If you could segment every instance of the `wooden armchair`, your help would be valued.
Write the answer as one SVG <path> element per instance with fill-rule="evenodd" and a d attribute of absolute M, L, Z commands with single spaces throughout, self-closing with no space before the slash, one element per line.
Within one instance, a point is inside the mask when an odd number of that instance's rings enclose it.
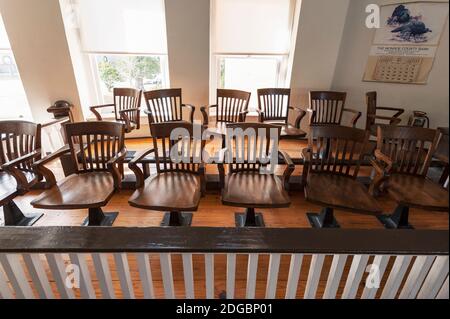
<path fill-rule="evenodd" d="M 385 191 L 399 204 L 392 215 L 385 215 L 378 217 L 387 229 L 412 228 L 408 223 L 409 209 L 411 207 L 434 211 L 449 211 L 449 192 L 440 185 L 433 182 L 426 177 L 432 157 L 441 139 L 441 132 L 434 130 L 417 127 L 389 126 L 378 126 L 377 147 L 372 164 L 377 173 L 369 190 L 375 195 Z"/>
<path fill-rule="evenodd" d="M 268 123 L 280 125 L 280 123 L 282 128 L 280 138 L 283 139 L 297 139 L 305 137 L 306 133 L 300 129 L 301 122 L 307 113 L 299 108 L 291 106 L 290 101 L 291 89 L 286 89 L 271 88 L 267 89 L 258 89 L 258 105 L 259 123 Z M 299 112 L 294 125 L 289 124 L 288 119 L 290 110 Z"/>
<path fill-rule="evenodd" d="M 289 186 L 289 179 L 295 167 L 288 154 L 278 149 L 278 144 L 281 128 L 270 124 L 260 123 L 232 123 L 227 125 L 227 129 L 235 130 L 233 135 L 226 135 L 226 149 L 223 159 L 219 165 L 220 181 L 222 188 L 222 203 L 227 206 L 242 207 L 247 208 L 245 213 L 235 213 L 236 227 L 265 227 L 262 214 L 255 214 L 255 208 L 282 208 L 290 206 L 290 199 L 287 191 Z M 274 159 L 278 160 L 281 155 L 287 165 L 282 178 L 275 175 Z M 225 163 L 228 169 L 227 175 L 225 175 Z"/>
<path fill-rule="evenodd" d="M 143 111 L 148 115 L 149 124 L 179 121 L 183 121 L 183 109 L 189 109 L 189 121 L 193 124 L 195 107 L 189 104 L 183 104 L 182 99 L 182 89 L 164 89 L 162 90 L 155 90 L 144 92 L 144 96 L 147 106 L 147 110 Z"/>
<path fill-rule="evenodd" d="M 369 137 L 369 132 L 363 130 L 341 126 L 313 126 L 310 131 L 308 148 L 303 149 L 303 156 L 305 160 L 305 166 L 303 175 L 306 200 L 325 207 L 320 214 L 307 213 L 310 224 L 315 228 L 338 228 L 339 224 L 334 217 L 334 208 L 348 210 L 359 213 L 380 214 L 382 210 L 378 203 L 369 193 L 363 184 L 356 180 L 360 166 L 365 154 L 365 150 Z"/>
<path fill-rule="evenodd" d="M 3 224 L 6 226 L 31 226 L 44 214 L 38 213 L 24 215 L 18 206 L 14 203 L 13 199 L 24 194 L 33 186 L 41 180 L 41 176 L 35 173 L 31 165 L 41 158 L 41 125 L 24 121 L 0 121 L 0 205 L 3 209 Z"/>
<path fill-rule="evenodd" d="M 98 121 L 103 121 L 102 117 L 98 109 L 107 108 L 113 107 L 114 111 L 115 121 L 124 124 L 125 128 L 125 133 L 129 133 L 136 129 L 140 129 L 140 108 L 142 91 L 137 89 L 129 88 L 114 88 L 113 93 L 114 102 L 110 104 L 95 106 L 91 106 L 90 109 L 94 114 Z"/>
<path fill-rule="evenodd" d="M 216 122 L 212 125 L 210 124 L 206 106 L 200 108 L 203 116 L 203 125 L 210 131 L 218 134 L 225 135 L 226 127 L 227 123 L 232 123 L 245 122 L 248 111 L 248 107 L 251 95 L 251 93 L 237 90 L 218 89 L 217 92 L 216 104 L 208 107 L 209 109 L 216 108 Z"/>
<path fill-rule="evenodd" d="M 84 226 L 111 226 L 119 213 L 103 213 L 101 207 L 106 206 L 113 195 L 120 187 L 122 176 L 120 169 L 126 153 L 124 145 L 124 124 L 109 122 L 85 122 L 81 123 L 70 123 L 65 126 L 68 145 L 33 164 L 33 168 L 45 177 L 47 189 L 30 203 L 36 208 L 55 210 L 88 209 L 89 215 L 83 223 Z M 54 175 L 45 165 L 64 154 L 70 153 L 76 169 L 75 173 L 66 177 L 57 183 Z"/>
<path fill-rule="evenodd" d="M 373 136 L 377 136 L 377 125 L 382 124 L 396 125 L 400 124 L 401 120 L 400 116 L 404 113 L 404 109 L 400 108 L 384 107 L 378 106 L 377 101 L 377 92 L 368 92 L 366 95 L 367 113 L 366 126 L 366 130 L 370 131 Z M 396 112 L 392 116 L 388 116 L 376 114 L 378 110 L 383 111 L 387 111 Z M 382 121 L 381 123 L 378 121 Z"/>
<path fill-rule="evenodd" d="M 345 107 L 346 97 L 347 93 L 343 92 L 319 91 L 312 91 L 310 94 L 310 107 L 307 111 L 310 115 L 309 125 L 342 125 L 342 120 L 344 112 L 352 113 L 354 115 L 351 121 L 351 126 L 355 127 L 362 114 L 361 112 Z"/>
<path fill-rule="evenodd" d="M 200 139 L 196 139 L 193 135 L 193 123 L 180 122 L 152 123 L 151 128 L 153 143 L 153 147 L 140 153 L 129 163 L 129 168 L 136 174 L 136 190 L 128 201 L 131 206 L 149 210 L 153 210 L 167 212 L 160 226 L 190 226 L 192 221 L 192 214 L 187 212 L 192 212 L 197 210 L 200 200 L 205 190 L 205 169 L 202 160 L 202 152 L 206 143 Z M 137 164 L 150 153 L 155 153 L 157 173 L 147 179 Z M 175 130 L 179 130 L 177 135 Z"/>

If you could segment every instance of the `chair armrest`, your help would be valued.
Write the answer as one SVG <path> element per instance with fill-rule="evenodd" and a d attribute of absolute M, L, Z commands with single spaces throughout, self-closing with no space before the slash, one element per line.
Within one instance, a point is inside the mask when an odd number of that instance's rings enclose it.
<path fill-rule="evenodd" d="M 121 119 L 125 122 L 126 130 L 128 133 L 131 129 L 131 121 L 129 116 L 128 113 L 133 112 L 139 112 L 140 110 L 140 108 L 131 108 L 127 109 L 121 110 L 117 113 L 119 113 Z M 137 116 L 138 122 L 139 120 L 139 116 Z M 137 125 L 140 123 L 136 123 Z"/>
<path fill-rule="evenodd" d="M 264 113 L 261 109 L 257 108 L 256 111 L 258 114 L 258 119 L 259 123 L 263 123 L 264 121 Z"/>
<path fill-rule="evenodd" d="M 355 114 L 351 121 L 351 123 L 352 127 L 356 127 L 356 125 L 359 119 L 362 115 L 363 114 L 359 111 L 352 109 L 348 108 L 344 108 L 343 111 Z"/>
<path fill-rule="evenodd" d="M 310 149 L 306 147 L 307 148 L 303 148 L 301 152 L 301 155 L 305 162 L 311 162 L 311 151 Z"/>
<path fill-rule="evenodd" d="M 204 196 L 206 192 L 206 170 L 205 163 L 201 162 L 199 165 L 198 172 L 200 178 L 200 182 L 201 192 L 202 196 Z"/>
<path fill-rule="evenodd" d="M 135 155 L 133 159 L 128 163 L 128 167 L 132 170 L 136 177 L 136 188 L 140 188 L 144 185 L 145 177 L 143 171 L 139 168 L 137 164 L 148 155 L 155 152 L 155 149 L 151 148 L 139 152 Z"/>
<path fill-rule="evenodd" d="M 37 149 L 30 153 L 10 161 L 5 163 L 2 165 L 1 166 L 2 169 L 6 171 L 10 169 L 15 168 L 21 164 L 25 162 L 29 161 L 38 157 L 41 155 L 41 149 Z"/>
<path fill-rule="evenodd" d="M 94 113 L 95 116 L 98 121 L 102 121 L 102 118 L 100 114 L 100 113 L 96 110 L 100 108 L 113 107 L 116 105 L 114 104 L 104 104 L 106 105 L 102 105 L 92 106 L 89 108 L 92 113 Z"/>
<path fill-rule="evenodd" d="M 393 165 L 393 161 L 386 155 L 382 153 L 378 148 L 374 153 L 375 157 L 370 159 L 371 164 L 376 173 L 369 187 L 369 192 L 372 196 L 376 197 L 379 193 L 381 186 L 387 181 L 392 170 Z"/>
<path fill-rule="evenodd" d="M 246 110 L 239 113 L 239 119 L 238 117 L 239 122 L 244 122 L 246 121 L 246 117 L 249 112 L 250 111 Z"/>
<path fill-rule="evenodd" d="M 35 172 L 42 175 L 45 179 L 45 184 L 44 188 L 48 189 L 49 188 L 50 188 L 56 184 L 56 179 L 52 171 L 45 167 L 45 163 L 46 164 L 60 157 L 65 154 L 69 153 L 71 150 L 68 144 L 53 153 L 48 155 L 34 163 L 32 167 Z"/>
<path fill-rule="evenodd" d="M 373 119 L 376 119 L 390 121 L 390 124 L 393 125 L 398 125 L 401 121 L 401 119 L 396 117 L 383 116 L 379 115 L 369 114 L 366 116 Z"/>
<path fill-rule="evenodd" d="M 305 111 L 310 114 L 309 125 L 312 125 L 314 123 L 316 115 L 316 111 L 310 108 L 309 108 Z"/>
<path fill-rule="evenodd" d="M 17 190 L 21 192 L 25 192 L 29 190 L 30 186 L 26 177 L 22 171 L 19 167 L 22 163 L 29 161 L 41 156 L 41 150 L 37 148 L 37 150 L 13 160 L 6 163 L 1 166 L 1 169 L 13 176 L 16 181 L 17 186 Z"/>
<path fill-rule="evenodd" d="M 203 126 L 208 126 L 209 122 L 209 117 L 207 112 L 206 109 L 215 108 L 217 108 L 217 105 L 211 105 L 209 106 L 203 106 L 200 108 L 201 114 L 202 112 L 203 122 Z"/>
<path fill-rule="evenodd" d="M 376 149 L 374 153 L 376 160 L 377 160 L 385 165 L 384 168 L 385 173 L 388 174 L 391 172 L 394 164 L 391 158 L 388 156 L 384 154 L 378 149 Z"/>
<path fill-rule="evenodd" d="M 182 109 L 184 107 L 190 109 L 190 113 L 189 118 L 191 123 L 195 122 L 194 121 L 194 118 L 195 108 L 196 110 L 195 106 L 194 106 L 190 104 L 183 104 L 181 105 Z"/>
<path fill-rule="evenodd" d="M 289 106 L 289 110 L 290 109 L 299 113 L 299 114 L 296 119 L 295 122 L 294 126 L 298 129 L 300 129 L 301 123 L 301 122 L 306 115 L 308 113 L 302 109 L 297 107 Z"/>
<path fill-rule="evenodd" d="M 127 153 L 127 149 L 124 147 L 112 158 L 107 162 L 107 166 L 108 170 L 112 173 L 114 180 L 114 185 L 115 189 L 120 189 L 121 181 L 121 174 L 119 170 L 118 165 L 122 163 Z"/>
<path fill-rule="evenodd" d="M 402 108 L 387 107 L 383 106 L 377 106 L 376 109 L 383 110 L 391 111 L 395 111 L 398 113 L 393 116 L 396 117 L 397 117 L 404 113 L 406 111 Z"/>
<path fill-rule="evenodd" d="M 289 185 L 290 177 L 295 169 L 295 165 L 289 155 L 285 151 L 279 150 L 279 155 L 283 158 L 286 165 L 286 168 L 283 174 L 283 183 L 286 190 L 289 190 Z"/>
<path fill-rule="evenodd" d="M 301 152 L 301 155 L 304 161 L 303 165 L 302 180 L 302 184 L 305 185 L 306 185 L 307 180 L 307 176 L 309 172 L 309 168 L 311 164 L 311 157 L 312 159 L 311 153 L 311 149 L 307 148 L 303 148 Z"/>

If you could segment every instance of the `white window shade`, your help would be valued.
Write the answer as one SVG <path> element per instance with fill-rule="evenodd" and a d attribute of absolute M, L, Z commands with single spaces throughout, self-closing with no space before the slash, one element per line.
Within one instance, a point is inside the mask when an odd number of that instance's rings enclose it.
<path fill-rule="evenodd" d="M 290 46 L 292 24 L 293 10 L 292 0 L 214 0 L 214 41 L 214 53 L 245 53 L 268 54 L 288 54 Z"/>
<path fill-rule="evenodd" d="M 0 49 L 10 49 L 10 45 L 6 31 L 4 27 L 3 21 L 1 15 L 0 16 Z"/>
<path fill-rule="evenodd" d="M 83 48 L 84 52 L 93 53 L 99 52 L 118 53 L 143 54 L 167 54 L 167 48 L 165 14 L 164 0 L 77 0 L 78 18 Z"/>

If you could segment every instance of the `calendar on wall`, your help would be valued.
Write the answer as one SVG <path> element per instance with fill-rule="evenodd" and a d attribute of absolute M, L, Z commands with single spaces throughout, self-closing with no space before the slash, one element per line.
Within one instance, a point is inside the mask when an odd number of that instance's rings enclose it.
<path fill-rule="evenodd" d="M 382 25 L 376 32 L 369 56 L 363 80 L 367 81 L 412 84 L 426 84 L 432 68 L 439 41 L 448 16 L 448 2 L 407 2 L 382 6 L 380 12 Z"/>

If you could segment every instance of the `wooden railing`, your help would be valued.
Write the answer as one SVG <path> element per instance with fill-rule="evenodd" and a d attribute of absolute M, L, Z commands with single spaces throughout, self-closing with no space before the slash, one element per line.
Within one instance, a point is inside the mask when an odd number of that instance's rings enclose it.
<path fill-rule="evenodd" d="M 449 282 L 449 231 L 392 230 L 282 229 L 195 228 L 43 227 L 21 228 L 4 227 L 0 229 L 0 297 L 5 298 L 246 298 L 322 298 L 326 299 L 417 298 L 425 299 L 448 298 Z"/>

